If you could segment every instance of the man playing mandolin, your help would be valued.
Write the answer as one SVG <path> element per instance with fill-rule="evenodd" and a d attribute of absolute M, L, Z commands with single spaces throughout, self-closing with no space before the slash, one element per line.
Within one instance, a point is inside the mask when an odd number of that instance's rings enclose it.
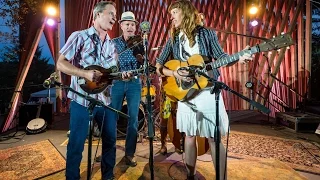
<path fill-rule="evenodd" d="M 181 70 L 175 67 L 171 67 L 167 66 L 169 56 L 172 55 L 178 61 L 177 65 L 184 63 L 188 63 L 189 58 L 194 57 L 208 57 L 209 60 L 214 59 L 217 61 L 228 56 L 220 46 L 216 33 L 212 30 L 203 27 L 201 19 L 198 14 L 198 12 L 189 0 L 180 0 L 172 3 L 169 7 L 169 11 L 171 15 L 172 26 L 171 29 L 171 37 L 167 42 L 160 56 L 157 60 L 157 71 L 161 76 L 174 77 L 174 83 L 179 82 L 187 84 L 194 81 L 194 76 L 189 76 L 189 69 Z M 184 98 L 183 101 L 179 101 L 178 105 L 176 121 L 178 130 L 185 133 L 185 145 L 184 149 L 185 155 L 185 161 L 188 179 L 194 179 L 196 171 L 197 149 L 196 136 L 206 137 L 210 145 L 212 159 L 215 165 L 215 147 L 214 134 L 216 118 L 215 108 L 215 94 L 210 94 L 210 85 L 208 85 L 201 90 L 198 90 L 197 95 L 192 97 Z M 227 132 L 229 123 L 222 96 L 221 95 L 219 105 L 219 110 L 221 133 L 224 136 Z M 220 173 L 223 180 L 225 170 L 225 149 L 222 143 L 220 145 Z M 250 54 L 246 53 L 238 58 L 241 64 L 253 59 Z M 205 72 L 216 80 L 219 76 L 219 70 L 215 69 Z M 174 88 L 172 85 L 171 90 Z"/>
<path fill-rule="evenodd" d="M 82 69 L 92 65 L 97 65 L 106 68 L 112 68 L 117 69 L 117 55 L 115 46 L 106 31 L 111 30 L 116 20 L 116 14 L 115 3 L 110 1 L 101 1 L 94 6 L 93 13 L 93 26 L 84 30 L 73 32 L 68 39 L 66 43 L 60 51 L 61 54 L 57 62 L 57 68 L 58 70 L 71 76 L 71 82 L 70 87 L 80 93 L 85 95 L 89 95 L 93 98 L 102 101 L 106 106 L 111 103 L 110 98 L 103 95 L 106 93 L 89 94 L 84 91 L 79 84 L 79 78 L 84 78 L 93 82 L 98 82 L 102 75 L 101 71 L 90 69 Z M 80 165 L 84 148 L 84 144 L 88 134 L 89 115 L 88 108 L 89 102 L 78 95 L 70 91 L 67 96 L 72 100 L 70 106 L 70 132 L 67 150 L 66 179 L 80 179 Z M 99 126 L 102 133 L 102 152 L 101 171 L 102 175 L 101 179 L 114 179 L 113 168 L 114 170 L 116 155 L 116 122 L 115 118 L 116 114 L 107 108 L 98 106 L 93 109 L 93 115 Z M 124 78 L 127 76 L 123 74 L 122 77 Z"/>
<path fill-rule="evenodd" d="M 114 80 L 111 92 L 112 103 L 115 109 L 120 110 L 122 109 L 124 98 L 127 102 L 128 114 L 129 115 L 126 134 L 125 152 L 125 156 L 124 158 L 127 165 L 136 167 L 137 163 L 134 157 L 135 152 L 136 148 L 138 129 L 138 116 L 141 97 L 141 87 L 142 89 L 141 79 L 138 77 L 133 77 L 132 75 L 131 70 L 139 69 L 142 63 L 138 61 L 143 54 L 143 50 L 141 41 L 141 37 L 135 36 L 136 28 L 138 23 L 135 19 L 134 14 L 130 11 L 126 11 L 128 12 L 123 12 L 119 21 L 122 34 L 120 37 L 113 39 L 116 48 L 119 53 L 119 64 L 120 72 L 123 72 L 124 74 L 128 74 L 128 77 L 132 77 L 124 80 Z M 129 42 L 131 41 L 135 41 L 135 43 Z"/>

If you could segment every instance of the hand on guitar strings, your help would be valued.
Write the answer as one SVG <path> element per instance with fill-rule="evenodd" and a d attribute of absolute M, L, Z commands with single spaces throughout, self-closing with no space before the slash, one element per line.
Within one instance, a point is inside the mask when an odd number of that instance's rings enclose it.
<path fill-rule="evenodd" d="M 173 71 L 173 76 L 177 79 L 188 82 L 192 81 L 192 77 L 190 75 L 190 71 L 187 70 L 188 67 L 185 67 L 181 68 L 177 69 L 179 70 Z"/>
<path fill-rule="evenodd" d="M 239 63 L 244 64 L 248 63 L 248 62 L 253 60 L 253 55 L 248 53 L 245 53 L 244 54 L 241 56 L 239 58 Z M 250 49 L 250 46 L 246 46 L 246 48 L 244 49 L 244 53 L 246 49 L 247 50 Z"/>
<path fill-rule="evenodd" d="M 95 82 L 99 82 L 102 75 L 103 75 L 100 71 L 96 70 L 86 70 L 86 73 L 84 77 L 90 81 Z"/>

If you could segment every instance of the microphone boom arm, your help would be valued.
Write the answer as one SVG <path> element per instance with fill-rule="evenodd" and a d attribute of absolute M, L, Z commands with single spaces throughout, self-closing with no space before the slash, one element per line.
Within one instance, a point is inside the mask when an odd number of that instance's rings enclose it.
<path fill-rule="evenodd" d="M 189 68 L 189 71 L 196 74 L 196 73 L 207 78 L 208 80 L 214 84 L 214 86 L 211 90 L 211 92 L 212 92 L 217 89 L 223 89 L 229 91 L 234 94 L 238 96 L 248 102 L 253 106 L 260 110 L 261 111 L 267 114 L 269 114 L 271 112 L 270 109 L 269 109 L 255 101 L 248 98 L 237 92 L 233 90 L 225 84 L 222 82 L 215 80 L 200 70 L 196 68 Z"/>

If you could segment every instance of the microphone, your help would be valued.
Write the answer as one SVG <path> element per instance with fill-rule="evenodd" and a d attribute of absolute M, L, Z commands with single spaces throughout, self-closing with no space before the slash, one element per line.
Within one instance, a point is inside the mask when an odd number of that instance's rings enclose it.
<path fill-rule="evenodd" d="M 140 23 L 140 28 L 143 33 L 148 33 L 150 30 L 150 23 L 148 21 L 144 21 Z"/>
<path fill-rule="evenodd" d="M 148 33 L 150 32 L 150 23 L 148 21 L 144 21 L 140 23 L 140 28 L 143 34 L 143 43 L 144 47 L 147 47 L 148 45 L 148 39 L 147 41 L 148 37 Z"/>
<path fill-rule="evenodd" d="M 157 47 L 151 48 L 151 51 L 155 51 L 160 50 L 164 47 L 160 46 L 159 46 Z"/>
<path fill-rule="evenodd" d="M 58 77 L 56 73 L 56 72 L 55 72 L 51 74 L 50 77 L 46 79 L 43 83 L 43 87 L 46 88 L 50 88 L 51 85 L 56 84 L 61 84 L 55 81 L 59 80 L 58 79 Z"/>

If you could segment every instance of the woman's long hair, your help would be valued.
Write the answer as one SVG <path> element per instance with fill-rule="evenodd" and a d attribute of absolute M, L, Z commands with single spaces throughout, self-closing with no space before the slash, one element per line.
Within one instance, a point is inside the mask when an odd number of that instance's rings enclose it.
<path fill-rule="evenodd" d="M 190 43 L 190 47 L 192 47 L 195 43 L 195 38 L 196 30 L 195 32 L 196 27 L 201 26 L 202 22 L 198 11 L 189 0 L 179 0 L 174 2 L 169 6 L 168 11 L 171 12 L 171 10 L 177 8 L 181 9 L 183 18 L 181 24 L 179 28 L 175 28 L 173 24 L 172 23 L 171 30 L 171 35 L 174 41 L 174 37 L 179 34 L 180 31 L 184 32 L 186 35 Z"/>

